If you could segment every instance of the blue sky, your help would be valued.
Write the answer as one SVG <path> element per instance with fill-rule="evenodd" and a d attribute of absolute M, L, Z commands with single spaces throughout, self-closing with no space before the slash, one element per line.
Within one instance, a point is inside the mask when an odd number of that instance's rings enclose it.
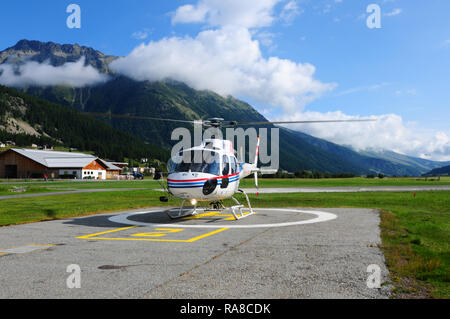
<path fill-rule="evenodd" d="M 430 140 L 421 143 L 433 143 L 433 136 L 441 132 L 450 137 L 449 119 L 450 115 L 450 21 L 447 16 L 450 11 L 450 1 L 442 0 L 427 1 L 393 0 L 265 0 L 269 5 L 270 22 L 258 25 L 253 22 L 243 26 L 259 44 L 260 52 L 265 60 L 274 57 L 303 65 L 307 63 L 316 68 L 311 78 L 323 84 L 331 84 L 332 88 L 311 89 L 295 109 L 273 107 L 279 97 L 265 100 L 254 94 L 239 91 L 233 94 L 249 102 L 269 118 L 287 118 L 292 110 L 299 113 L 311 112 L 309 116 L 337 112 L 350 116 L 379 116 L 394 114 L 402 118 L 400 124 L 407 134 L 416 129 L 429 135 Z M 220 30 L 233 23 L 232 18 L 222 19 L 204 16 L 192 22 L 185 18 L 174 19 L 181 6 L 192 5 L 196 13 L 201 12 L 202 4 L 209 3 L 209 8 L 214 7 L 215 0 L 171 1 L 115 0 L 105 1 L 18 0 L 3 3 L 0 13 L 0 26 L 3 31 L 0 40 L 0 50 L 15 44 L 19 39 L 30 39 L 63 43 L 77 43 L 95 48 L 107 54 L 127 56 L 141 43 L 158 42 L 162 39 L 188 36 L 193 39 L 203 32 L 210 30 Z M 82 29 L 68 29 L 66 25 L 66 7 L 73 2 L 82 8 Z M 381 7 L 381 29 L 369 29 L 366 24 L 366 7 L 374 3 Z M 450 158 L 448 142 L 441 136 L 441 148 L 433 158 Z M 417 148 L 410 154 L 424 157 L 435 151 Z M 407 136 L 403 136 L 402 144 L 396 150 L 408 154 Z M 318 129 L 310 129 L 309 133 L 333 140 L 330 136 Z M 309 94 L 315 95 L 309 100 L 304 98 Z M 336 142 L 345 143 L 342 136 Z M 420 138 L 411 135 L 411 141 Z"/>

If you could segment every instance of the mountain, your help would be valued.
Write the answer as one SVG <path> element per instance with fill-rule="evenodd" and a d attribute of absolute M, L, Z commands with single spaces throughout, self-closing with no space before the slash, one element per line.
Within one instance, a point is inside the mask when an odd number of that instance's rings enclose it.
<path fill-rule="evenodd" d="M 137 82 L 125 77 L 117 77 L 102 85 L 86 89 L 84 96 L 90 97 L 82 103 L 67 103 L 72 100 L 73 90 L 62 91 L 51 88 L 28 88 L 26 92 L 89 112 L 93 112 L 147 116 L 187 120 L 204 119 L 214 117 L 221 117 L 226 120 L 253 121 L 268 121 L 248 104 L 231 97 L 223 97 L 211 91 L 197 91 L 182 83 L 172 81 L 158 82 Z M 334 155 L 306 142 L 287 129 L 280 128 L 280 160 L 281 168 L 289 171 L 304 170 L 315 170 L 332 173 L 349 172 L 357 174 L 366 174 L 366 170 L 340 156 Z M 172 147 L 171 132 L 180 125 L 155 121 L 144 121 L 125 119 L 112 119 L 106 121 L 115 127 L 133 134 L 147 141 L 166 147 Z M 274 126 L 263 126 L 269 130 Z"/>
<path fill-rule="evenodd" d="M 122 161 L 126 158 L 136 159 L 145 158 L 155 158 L 165 160 L 169 158 L 169 152 L 153 145 L 148 144 L 133 135 L 118 130 L 103 122 L 82 114 L 75 109 L 55 104 L 39 98 L 25 94 L 10 88 L 0 86 L 0 141 L 14 141 L 17 146 L 28 146 L 32 144 L 61 146 L 86 151 L 92 151 L 98 156 L 108 159 Z"/>
<path fill-rule="evenodd" d="M 367 149 L 369 150 L 359 151 L 360 154 L 365 155 L 376 158 L 387 160 L 393 163 L 398 164 L 405 166 L 411 167 L 418 172 L 412 175 L 418 176 L 425 173 L 433 169 L 442 167 L 443 166 L 450 165 L 450 162 L 441 162 L 418 158 L 400 154 L 392 151 L 384 150 L 379 150 Z"/>
<path fill-rule="evenodd" d="M 60 66 L 67 62 L 75 62 L 84 57 L 86 65 L 90 65 L 97 69 L 103 73 L 110 73 L 108 64 L 117 58 L 117 57 L 106 55 L 101 52 L 94 49 L 76 44 L 72 45 L 68 44 L 63 45 L 51 42 L 43 42 L 37 41 L 21 40 L 15 45 L 0 52 L 0 64 L 7 62 L 17 64 L 29 60 L 41 63 L 47 61 L 54 66 Z"/>
<path fill-rule="evenodd" d="M 438 168 L 436 168 L 430 171 L 423 175 L 429 175 L 433 176 L 440 175 L 446 175 L 450 176 L 450 165 L 447 166 Z"/>
<path fill-rule="evenodd" d="M 450 162 L 440 162 L 427 160 L 408 156 L 385 150 L 371 150 L 357 151 L 350 148 L 340 146 L 322 139 L 316 138 L 300 132 L 293 132 L 298 136 L 306 140 L 311 144 L 316 146 L 331 153 L 345 158 L 356 166 L 361 167 L 366 170 L 372 171 L 372 173 L 382 173 L 386 175 L 405 176 L 419 176 L 431 169 L 445 165 Z"/>
<path fill-rule="evenodd" d="M 197 91 L 182 83 L 174 81 L 154 82 L 138 82 L 126 77 L 115 75 L 108 69 L 108 64 L 118 57 L 106 55 L 93 49 L 76 45 L 61 45 L 56 43 L 21 40 L 13 47 L 0 52 L 0 63 L 21 63 L 27 59 L 32 59 L 40 62 L 48 61 L 55 66 L 78 60 L 86 55 L 85 63 L 93 66 L 101 72 L 111 74 L 111 80 L 96 86 L 76 89 L 69 87 L 27 87 L 22 90 L 27 93 L 66 106 L 82 111 L 170 118 L 184 120 L 204 119 L 214 117 L 221 117 L 226 120 L 249 121 L 268 121 L 250 105 L 232 97 L 224 97 L 210 91 Z M 361 154 L 351 149 L 295 131 L 280 127 L 280 168 L 290 171 L 311 170 L 333 173 L 349 172 L 359 175 L 374 173 L 383 173 L 387 175 L 420 175 L 430 163 L 396 158 L 385 155 L 365 153 Z M 116 128 L 134 135 L 147 142 L 169 149 L 175 142 L 170 139 L 171 131 L 180 125 L 165 122 L 119 119 L 100 119 Z M 267 125 L 266 128 L 274 128 Z"/>

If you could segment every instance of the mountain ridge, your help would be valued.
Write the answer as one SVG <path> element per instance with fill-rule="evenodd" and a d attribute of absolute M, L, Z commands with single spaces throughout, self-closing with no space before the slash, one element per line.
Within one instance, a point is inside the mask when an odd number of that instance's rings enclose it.
<path fill-rule="evenodd" d="M 63 45 L 47 42 L 21 40 L 14 46 L 0 52 L 0 63 L 10 63 L 12 55 L 15 59 L 14 63 L 22 63 L 28 59 L 40 62 L 47 61 L 56 66 L 79 59 L 86 53 L 85 64 L 91 65 L 102 73 L 109 73 L 111 76 L 109 81 L 96 86 L 76 89 L 62 86 L 22 88 L 24 92 L 63 105 L 72 107 L 85 112 L 122 114 L 146 116 L 164 115 L 164 117 L 185 120 L 204 119 L 210 117 L 221 117 L 227 120 L 250 121 L 268 121 L 250 105 L 233 97 L 224 97 L 210 91 L 197 91 L 183 83 L 170 80 L 159 82 L 139 82 L 123 76 L 113 75 L 107 65 L 118 57 L 106 55 L 94 49 L 77 45 Z M 291 171 L 302 170 L 318 170 L 331 173 L 349 172 L 359 175 L 377 173 L 389 175 L 420 175 L 428 171 L 429 166 L 416 162 L 397 159 L 380 154 L 359 152 L 306 134 L 280 127 L 280 158 L 281 168 Z M 153 142 L 167 149 L 173 144 L 170 140 L 170 133 L 176 126 L 165 123 L 152 123 L 122 119 L 102 119 L 114 127 L 132 134 L 148 142 Z M 270 128 L 274 126 L 264 126 Z"/>
<path fill-rule="evenodd" d="M 109 66 L 107 65 L 119 57 L 107 55 L 90 47 L 85 46 L 81 46 L 77 44 L 60 44 L 52 42 L 44 42 L 33 40 L 28 40 L 24 39 L 17 42 L 17 44 L 0 52 L 0 64 L 7 62 L 15 64 L 19 64 L 29 60 L 41 63 L 47 61 L 54 66 L 60 66 L 68 62 L 76 62 L 85 56 L 85 65 L 90 65 L 98 70 L 102 73 L 110 73 Z"/>
<path fill-rule="evenodd" d="M 450 165 L 448 165 L 443 167 L 437 168 L 436 168 L 430 171 L 423 175 L 427 176 L 446 175 L 450 176 Z"/>

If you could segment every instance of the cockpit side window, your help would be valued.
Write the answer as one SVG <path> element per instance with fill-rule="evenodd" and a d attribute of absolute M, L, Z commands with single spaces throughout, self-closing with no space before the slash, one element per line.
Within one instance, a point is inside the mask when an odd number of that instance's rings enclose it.
<path fill-rule="evenodd" d="M 229 161 L 228 156 L 224 155 L 223 156 L 223 166 L 222 175 L 224 176 L 229 175 L 230 164 Z"/>
<path fill-rule="evenodd" d="M 231 174 L 234 174 L 238 172 L 236 158 L 233 156 L 230 157 L 231 161 Z"/>

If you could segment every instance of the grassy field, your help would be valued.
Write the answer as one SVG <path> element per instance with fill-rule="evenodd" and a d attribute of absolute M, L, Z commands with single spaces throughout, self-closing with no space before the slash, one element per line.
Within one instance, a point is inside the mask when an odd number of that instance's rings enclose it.
<path fill-rule="evenodd" d="M 156 181 L 151 180 L 137 181 L 82 181 L 78 182 L 68 181 L 52 181 L 44 182 L 22 183 L 0 183 L 0 196 L 43 193 L 62 191 L 67 191 L 89 189 L 101 189 L 136 188 L 136 189 L 140 188 L 145 189 L 150 188 L 161 188 L 160 184 Z M 12 190 L 17 190 L 18 188 L 21 192 L 15 192 Z"/>
<path fill-rule="evenodd" d="M 400 177 L 396 178 L 390 177 L 381 179 L 375 178 L 368 178 L 357 177 L 353 178 L 341 178 L 319 179 L 263 179 L 259 178 L 259 185 L 261 188 L 270 187 L 356 187 L 379 186 L 397 186 L 440 185 L 450 185 L 450 177 L 441 177 L 439 181 L 435 178 L 430 178 L 426 180 L 422 177 Z M 247 178 L 241 181 L 242 187 L 254 187 L 254 179 L 250 178 Z"/>
<path fill-rule="evenodd" d="M 123 181 L 51 181 L 45 182 L 39 181 L 35 181 L 31 183 L 17 182 L 7 182 L 0 183 L 0 196 L 20 194 L 43 193 L 59 191 L 65 191 L 87 189 L 129 188 L 137 188 L 150 189 L 161 188 L 159 182 L 148 179 L 143 180 Z M 261 188 L 280 187 L 357 187 L 380 186 L 407 186 L 450 185 L 450 177 L 441 177 L 439 182 L 435 178 L 427 180 L 423 178 L 392 178 L 376 179 L 360 178 L 321 179 L 259 179 L 259 185 Z M 248 178 L 241 181 L 241 187 L 247 188 L 251 188 L 255 187 L 253 179 Z M 17 194 L 11 190 L 18 188 L 23 191 Z"/>

